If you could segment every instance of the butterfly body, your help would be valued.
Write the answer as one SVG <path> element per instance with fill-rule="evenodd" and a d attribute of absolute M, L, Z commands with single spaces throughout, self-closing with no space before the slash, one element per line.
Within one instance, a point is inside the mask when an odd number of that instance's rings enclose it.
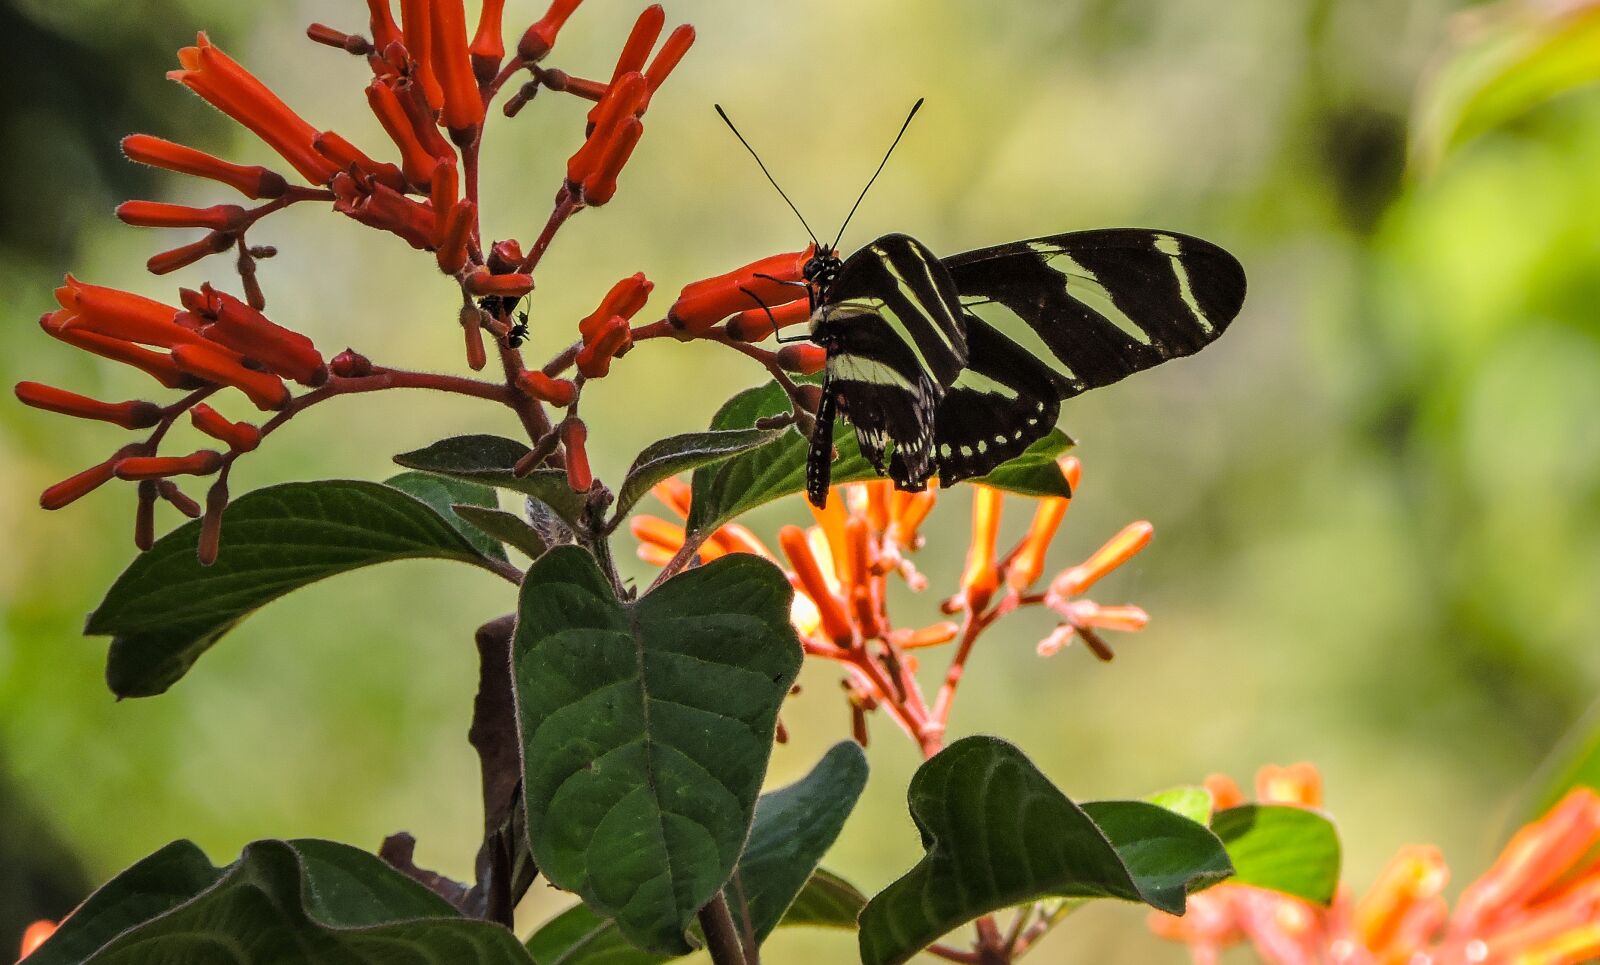
<path fill-rule="evenodd" d="M 1111 229 L 1050 236 L 939 258 L 913 237 L 886 234 L 845 259 L 822 247 L 804 268 L 812 310 L 810 338 L 828 353 L 822 395 L 807 468 L 808 496 L 819 506 L 825 503 L 831 472 L 833 419 L 840 415 L 854 426 L 862 454 L 900 489 L 920 491 L 935 474 L 944 485 L 987 474 L 1052 430 L 1062 400 L 1170 359 L 1194 353 L 1218 337 L 1242 306 L 1246 281 L 1237 260 L 1216 245 L 1184 235 L 1140 229 Z"/>

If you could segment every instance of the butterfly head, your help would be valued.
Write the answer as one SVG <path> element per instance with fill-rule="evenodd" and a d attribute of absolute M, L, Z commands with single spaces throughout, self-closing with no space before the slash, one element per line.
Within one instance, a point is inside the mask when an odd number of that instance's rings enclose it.
<path fill-rule="evenodd" d="M 836 250 L 830 247 L 818 246 L 802 269 L 803 278 L 815 291 L 825 292 L 836 279 L 842 267 L 843 263 Z"/>

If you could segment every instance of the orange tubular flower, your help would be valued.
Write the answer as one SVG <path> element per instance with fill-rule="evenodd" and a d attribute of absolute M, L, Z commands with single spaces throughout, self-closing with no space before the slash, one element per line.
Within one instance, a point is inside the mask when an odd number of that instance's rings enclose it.
<path fill-rule="evenodd" d="M 20 958 L 25 959 L 42 945 L 57 930 L 57 924 L 47 920 L 39 920 L 30 924 L 23 934 L 21 942 Z"/>
<path fill-rule="evenodd" d="M 356 170 L 396 190 L 405 190 L 406 180 L 401 170 L 394 164 L 376 161 L 334 131 L 325 131 L 318 134 L 313 143 L 316 150 L 345 171 Z"/>
<path fill-rule="evenodd" d="M 1041 500 L 1027 536 L 1006 567 L 1006 579 L 1011 588 L 1020 593 L 1032 586 L 1042 575 L 1049 547 L 1070 505 L 1070 498 Z M 1081 477 L 1081 465 L 1077 459 L 1069 456 L 1060 461 L 1061 469 L 1071 491 L 1076 491 Z"/>
<path fill-rule="evenodd" d="M 146 265 L 148 272 L 157 275 L 164 275 L 195 263 L 210 255 L 228 250 L 234 243 L 233 235 L 222 232 L 212 232 L 204 238 L 157 254 L 148 259 Z"/>
<path fill-rule="evenodd" d="M 183 371 L 207 381 L 235 387 L 245 394 L 262 411 L 282 409 L 289 402 L 290 392 L 277 375 L 246 368 L 238 362 L 238 356 L 228 350 L 205 343 L 178 345 L 172 349 L 172 358 Z"/>
<path fill-rule="evenodd" d="M 476 206 L 470 201 L 463 199 L 453 206 L 443 221 L 437 246 L 436 258 L 440 270 L 447 274 L 454 275 L 465 267 L 468 256 L 468 244 Z M 481 364 L 473 368 L 482 368 Z"/>
<path fill-rule="evenodd" d="M 794 526 L 785 526 L 778 534 L 779 545 L 793 568 L 801 591 L 813 602 L 819 613 L 822 631 L 838 646 L 851 647 L 855 638 L 854 628 L 841 602 L 828 585 L 823 575 L 821 567 L 807 540 L 804 530 Z"/>
<path fill-rule="evenodd" d="M 644 72 L 649 89 L 653 95 L 681 61 L 695 41 L 696 33 L 692 25 L 684 24 L 677 27 L 668 38 Z"/>
<path fill-rule="evenodd" d="M 492 81 L 504 58 L 505 50 L 502 35 L 502 27 L 504 0 L 483 0 L 477 29 L 470 47 L 470 52 L 473 71 L 479 81 L 486 84 Z"/>
<path fill-rule="evenodd" d="M 379 52 L 384 51 L 392 44 L 403 40 L 399 26 L 394 19 L 389 0 L 367 0 L 370 27 L 374 49 Z"/>
<path fill-rule="evenodd" d="M 198 227 L 230 232 L 236 230 L 243 224 L 246 214 L 242 206 L 222 204 L 201 208 L 158 202 L 133 200 L 122 203 L 115 210 L 117 217 L 128 225 L 146 227 Z"/>
<path fill-rule="evenodd" d="M 1050 593 L 1063 598 L 1082 593 L 1099 580 L 1129 560 L 1148 544 L 1153 535 L 1153 527 L 1148 521 L 1138 521 L 1127 526 L 1081 564 L 1062 572 L 1052 584 Z"/>
<path fill-rule="evenodd" d="M 562 409 L 571 405 L 576 398 L 576 385 L 570 380 L 552 378 L 537 370 L 529 370 L 519 374 L 517 380 L 518 387 L 531 396 Z"/>
<path fill-rule="evenodd" d="M 200 331 L 206 338 L 264 366 L 274 374 L 314 387 L 326 383 L 328 372 L 323 359 L 309 338 L 273 323 L 262 314 L 233 296 L 216 290 L 206 283 L 200 291 L 180 289 L 185 307 L 200 325 Z"/>
<path fill-rule="evenodd" d="M 626 73 L 643 71 L 646 61 L 664 26 L 665 18 L 664 10 L 660 4 L 653 4 L 641 12 L 624 45 L 617 62 L 611 79 L 613 84 Z"/>
<path fill-rule="evenodd" d="M 615 283 L 602 299 L 596 310 L 581 320 L 578 327 L 581 337 L 588 341 L 594 337 L 611 317 L 616 316 L 631 320 L 645 305 L 654 286 L 640 271 Z"/>
<path fill-rule="evenodd" d="M 149 135 L 135 134 L 122 139 L 122 150 L 131 161 L 159 168 L 212 180 L 228 185 L 251 199 L 276 198 L 284 193 L 288 184 L 283 177 L 263 167 L 232 164 L 195 149 Z"/>
<path fill-rule="evenodd" d="M 529 63 L 537 63 L 546 56 L 555 44 L 559 31 L 570 16 L 580 6 L 581 0 L 554 0 L 545 15 L 525 32 L 518 45 L 518 56 Z"/>
<path fill-rule="evenodd" d="M 15 394 L 20 401 L 32 407 L 80 418 L 108 422 L 129 430 L 153 427 L 160 421 L 162 409 L 154 403 L 143 401 L 129 401 L 118 403 L 106 403 L 65 390 L 35 382 L 25 381 L 15 385 Z"/>
<path fill-rule="evenodd" d="M 620 316 L 612 316 L 580 350 L 576 358 L 576 365 L 584 377 L 593 379 L 605 377 L 608 373 L 612 359 L 631 345 L 631 333 L 628 321 Z"/>
<path fill-rule="evenodd" d="M 432 14 L 432 62 L 442 89 L 443 103 L 442 120 L 457 145 L 464 146 L 471 144 L 476 138 L 485 116 L 485 109 L 471 61 L 462 0 L 431 0 Z"/>
<path fill-rule="evenodd" d="M 176 475 L 210 475 L 220 469 L 223 463 L 223 455 L 213 450 L 200 450 L 185 456 L 135 456 L 122 459 L 115 464 L 115 473 L 118 478 L 126 480 L 156 479 Z"/>
<path fill-rule="evenodd" d="M 260 443 L 260 430 L 250 423 L 229 421 L 208 404 L 200 403 L 190 408 L 189 413 L 193 425 L 200 431 L 228 445 L 230 451 L 245 452 L 254 450 Z"/>
<path fill-rule="evenodd" d="M 784 346 L 777 351 L 777 363 L 787 371 L 810 376 L 819 372 L 826 366 L 827 354 L 822 347 L 808 343 L 798 343 Z"/>
<path fill-rule="evenodd" d="M 569 486 L 576 492 L 587 492 L 593 487 L 593 479 L 586 450 L 587 429 L 584 423 L 576 417 L 569 417 L 559 426 L 560 438 L 566 450 L 566 467 Z"/>
<path fill-rule="evenodd" d="M 469 293 L 479 297 L 492 295 L 507 298 L 519 298 L 531 292 L 535 286 L 531 275 L 520 273 L 494 274 L 485 268 L 480 268 L 469 275 L 466 280 L 466 287 Z"/>
<path fill-rule="evenodd" d="M 64 309 L 40 317 L 41 327 L 52 337 L 101 357 L 131 365 L 150 375 L 167 388 L 194 388 L 199 384 L 190 376 L 180 370 L 168 355 L 146 349 L 127 340 L 103 335 L 69 325 L 77 316 Z"/>
<path fill-rule="evenodd" d="M 803 298 L 767 308 L 757 307 L 741 311 L 728 320 L 725 329 L 729 337 L 739 341 L 758 342 L 773 336 L 779 330 L 810 321 L 811 309 L 808 298 Z"/>
<path fill-rule="evenodd" d="M 805 299 L 808 292 L 803 284 L 803 268 L 814 252 L 813 245 L 802 251 L 771 256 L 722 275 L 692 283 L 684 287 L 667 314 L 668 321 L 687 336 L 701 335 L 730 315 L 748 309 L 755 300 L 774 306 Z"/>
<path fill-rule="evenodd" d="M 581 184 L 580 196 L 585 204 L 591 207 L 601 206 L 609 202 L 616 194 L 618 176 L 642 137 L 643 123 L 636 118 L 626 118 L 606 140 L 596 159 L 594 170 L 585 176 Z"/>
<path fill-rule="evenodd" d="M 401 24 L 405 46 L 416 66 L 416 76 L 430 111 L 438 112 L 444 105 L 444 92 L 437 75 L 437 65 L 433 61 L 433 0 L 400 0 Z"/>
<path fill-rule="evenodd" d="M 169 72 L 168 77 L 184 85 L 253 132 L 282 156 L 311 183 L 322 184 L 335 173 L 336 167 L 316 152 L 313 146 L 316 131 L 278 98 L 262 83 L 212 44 L 204 32 L 198 34 L 195 46 L 184 48 L 178 53 L 182 69 Z"/>
<path fill-rule="evenodd" d="M 361 223 L 393 233 L 417 250 L 432 250 L 439 232 L 439 218 L 431 207 L 414 201 L 384 184 L 359 176 L 340 174 L 333 179 L 332 188 L 336 196 L 334 209 Z"/>
<path fill-rule="evenodd" d="M 589 115 L 592 127 L 584 143 L 569 159 L 567 169 L 567 189 L 575 191 L 588 203 L 595 204 L 584 192 L 589 187 L 600 189 L 609 186 L 610 193 L 601 191 L 605 198 L 597 203 L 604 204 L 614 192 L 614 180 L 642 134 L 642 126 L 636 115 L 643 110 L 649 92 L 642 74 L 631 72 L 614 81 Z"/>
<path fill-rule="evenodd" d="M 420 188 L 430 188 L 431 176 L 437 161 L 435 155 L 425 147 L 412 124 L 410 116 L 393 88 L 382 80 L 376 80 L 366 88 L 369 106 L 400 153 L 402 162 L 401 168 L 407 181 Z"/>
<path fill-rule="evenodd" d="M 47 511 L 61 509 L 114 478 L 115 474 L 115 464 L 119 456 L 113 458 L 91 467 L 47 488 L 40 496 L 40 506 Z"/>
<path fill-rule="evenodd" d="M 1003 493 L 999 490 L 980 485 L 975 487 L 972 537 L 966 566 L 961 582 L 962 589 L 959 606 L 974 615 L 984 611 L 999 585 L 999 573 L 995 563 L 995 547 L 1003 505 Z"/>
<path fill-rule="evenodd" d="M 62 320 L 63 328 L 90 332 L 112 338 L 169 348 L 180 343 L 200 341 L 201 335 L 174 322 L 179 309 L 130 293 L 80 282 L 69 273 L 63 286 L 54 290 L 57 303 L 71 314 Z"/>

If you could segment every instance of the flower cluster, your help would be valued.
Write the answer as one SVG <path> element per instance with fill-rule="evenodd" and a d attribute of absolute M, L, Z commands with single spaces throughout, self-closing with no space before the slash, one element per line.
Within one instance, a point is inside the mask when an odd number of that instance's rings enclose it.
<path fill-rule="evenodd" d="M 887 480 L 838 486 L 824 509 L 813 508 L 814 526 L 786 526 L 777 533 L 777 553 L 739 523 L 724 525 L 698 546 L 686 547 L 684 526 L 663 518 L 639 514 L 630 522 L 642 559 L 657 565 L 670 566 L 680 554 L 692 551 L 701 562 L 730 553 L 753 553 L 783 566 L 796 592 L 791 616 L 807 654 L 843 665 L 855 739 L 865 745 L 867 712 L 884 710 L 928 756 L 942 747 L 945 728 L 965 666 L 979 637 L 1005 615 L 1027 606 L 1045 606 L 1057 612 L 1062 625 L 1037 647 L 1041 656 L 1054 653 L 1076 636 L 1103 660 L 1113 656 L 1100 630 L 1141 630 L 1149 619 L 1137 606 L 1100 606 L 1080 595 L 1147 545 L 1153 530 L 1148 522 L 1132 523 L 1082 563 L 1062 571 L 1039 591 L 1047 554 L 1071 501 L 1065 497 L 1038 500 L 1028 533 L 1004 556 L 996 552 L 1004 495 L 1000 490 L 975 485 L 972 538 L 959 588 L 939 606 L 946 619 L 918 626 L 900 625 L 889 612 L 888 583 L 893 578 L 920 592 L 928 584 L 911 559 L 924 543 L 920 529 L 938 501 L 937 491 L 899 492 Z M 921 651 L 955 644 L 940 691 L 930 704 L 915 675 Z M 655 487 L 655 495 L 679 519 L 687 519 L 689 495 L 687 484 L 674 479 Z M 1077 458 L 1065 457 L 1059 467 L 1074 492 L 1083 472 Z"/>
<path fill-rule="evenodd" d="M 1489 870 L 1465 888 L 1451 911 L 1443 894 L 1450 872 L 1438 849 L 1424 845 L 1401 848 L 1365 895 L 1356 900 L 1343 888 L 1328 909 L 1292 897 L 1244 885 L 1226 884 L 1190 897 L 1188 913 L 1181 918 L 1154 912 L 1149 925 L 1158 935 L 1187 943 L 1197 964 L 1215 962 L 1225 947 L 1248 940 L 1263 960 L 1286 965 L 1572 965 L 1600 957 L 1600 793 L 1579 786 L 1542 817 L 1518 831 Z M 1255 781 L 1258 800 L 1316 808 L 1322 801 L 1320 776 L 1310 764 L 1263 768 Z M 1245 796 L 1229 778 L 1215 775 L 1206 782 L 1219 809 L 1242 804 Z"/>
<path fill-rule="evenodd" d="M 146 267 L 159 276 L 231 250 L 240 294 L 230 294 L 219 280 L 176 291 L 177 305 L 68 278 L 56 294 L 60 308 L 42 317 L 44 331 L 67 344 L 138 369 L 182 396 L 170 402 L 104 402 L 33 382 L 19 383 L 15 393 L 26 405 L 150 433 L 115 450 L 107 459 L 45 490 L 40 502 L 49 510 L 63 507 L 116 477 L 138 483 L 136 542 L 143 549 L 154 541 L 154 504 L 163 498 L 187 515 L 205 517 L 202 560 L 215 558 L 232 463 L 294 414 L 329 397 L 390 388 L 425 388 L 481 397 L 513 408 L 535 445 L 521 472 L 543 465 L 566 469 L 574 489 L 589 491 L 585 427 L 575 414 L 584 381 L 602 377 L 635 340 L 631 322 L 653 288 L 641 273 L 620 281 L 578 326 L 579 341 L 543 367 L 525 367 L 519 349 L 528 328 L 518 304 L 533 292 L 536 267 L 561 226 L 580 210 L 604 205 L 615 196 L 619 174 L 641 141 L 649 102 L 694 43 L 694 28 L 682 24 L 662 39 L 666 16 L 659 4 L 645 8 L 628 34 L 607 81 L 579 77 L 544 63 L 581 0 L 557 0 L 525 30 L 508 58 L 502 25 L 504 0 L 483 0 L 475 32 L 469 34 L 463 0 L 369 0 L 366 36 L 313 23 L 308 38 L 364 61 L 365 99 L 389 142 L 376 151 L 309 122 L 203 34 L 180 52 L 172 78 L 253 133 L 283 161 L 282 169 L 239 164 L 154 136 L 136 133 L 123 140 L 124 153 L 135 162 L 218 183 L 256 204 L 218 203 L 203 208 L 137 199 L 118 206 L 117 217 L 131 226 L 202 231 L 201 236 L 151 256 Z M 481 371 L 488 364 L 487 331 L 502 361 L 503 381 L 485 381 L 386 368 L 349 349 L 327 362 L 309 337 L 269 319 L 257 264 L 277 251 L 250 240 L 260 222 L 276 211 L 313 201 L 426 252 L 460 290 L 468 366 Z M 552 213 L 529 246 L 513 238 L 489 243 L 480 234 L 479 158 L 492 103 L 519 74 L 528 78 L 501 106 L 505 117 L 515 117 L 542 88 L 592 102 L 581 144 L 558 178 Z M 169 456 L 159 447 L 182 417 L 220 445 Z M 225 416 L 230 388 L 269 417 L 259 425 Z M 173 476 L 216 476 L 203 506 L 181 492 Z M 545 407 L 569 410 L 553 425 Z"/>

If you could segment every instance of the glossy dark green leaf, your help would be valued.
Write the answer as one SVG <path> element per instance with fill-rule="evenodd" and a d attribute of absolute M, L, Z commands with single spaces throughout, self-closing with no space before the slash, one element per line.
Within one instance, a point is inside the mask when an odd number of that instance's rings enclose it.
<path fill-rule="evenodd" d="M 220 555 L 212 566 L 202 566 L 195 558 L 201 523 L 192 521 L 162 538 L 123 572 L 88 619 L 85 633 L 112 636 L 106 677 L 112 690 L 122 698 L 160 694 L 178 680 L 207 649 L 254 610 L 292 590 L 348 570 L 395 560 L 431 558 L 460 560 L 488 567 L 490 563 L 452 524 L 415 497 L 376 482 L 336 481 L 286 483 L 245 494 L 224 512 Z"/>
<path fill-rule="evenodd" d="M 635 602 L 621 602 L 591 556 L 577 547 L 556 547 L 532 565 L 523 584 L 513 656 L 525 765 L 525 793 L 530 843 L 538 866 L 555 885 L 578 893 L 601 917 L 613 917 L 631 943 L 666 955 L 689 952 L 686 929 L 700 907 L 728 880 L 745 843 L 771 748 L 777 712 L 798 670 L 802 653 L 788 618 L 792 589 L 775 565 L 751 555 L 735 554 L 678 575 Z"/>
<path fill-rule="evenodd" d="M 860 918 L 861 958 L 868 965 L 904 962 L 946 933 L 987 912 L 1048 897 L 1111 897 L 1140 902 L 1181 915 L 1187 893 L 1232 871 L 1220 842 L 1207 828 L 1148 801 L 1103 802 L 1079 807 L 1053 786 L 1016 747 L 992 737 L 970 737 L 954 743 L 922 765 L 912 780 L 907 799 L 928 854 L 909 872 L 869 901 Z"/>
<path fill-rule="evenodd" d="M 505 551 L 499 540 L 493 538 L 471 523 L 454 508 L 457 504 L 479 508 L 498 508 L 498 500 L 494 489 L 486 486 L 420 472 L 409 472 L 390 477 L 385 484 L 415 497 L 431 507 L 460 533 L 483 555 L 502 561 L 507 559 Z"/>
<path fill-rule="evenodd" d="M 529 956 L 509 930 L 491 923 L 464 919 L 447 902 L 364 851 L 326 840 L 260 841 L 247 846 L 236 863 L 224 868 L 214 868 L 196 846 L 186 841 L 175 842 L 129 868 L 92 895 L 28 961 L 30 965 L 146 965 L 169 962 L 227 962 L 231 965 L 278 965 L 285 962 L 337 965 L 385 965 L 396 962 L 449 962 L 464 965 L 527 965 Z"/>
<path fill-rule="evenodd" d="M 1336 828 L 1326 815 L 1314 810 L 1286 805 L 1251 804 L 1216 812 L 1210 826 L 1225 845 L 1236 872 L 1230 883 L 1248 884 L 1280 892 L 1325 905 L 1331 902 L 1339 883 L 1342 850 Z"/>
<path fill-rule="evenodd" d="M 1059 429 L 1052 429 L 1047 435 L 1037 440 L 1021 454 L 997 467 L 991 473 L 970 482 L 1033 497 L 1071 497 L 1071 490 L 1056 460 L 1074 446 L 1074 442 Z"/>
<path fill-rule="evenodd" d="M 456 504 L 453 508 L 456 514 L 490 537 L 523 553 L 531 559 L 536 559 L 548 549 L 547 544 L 528 522 L 514 514 L 503 510 L 470 505 Z"/>
<path fill-rule="evenodd" d="M 750 428 L 734 428 L 676 435 L 656 442 L 642 450 L 628 471 L 618 491 L 611 526 L 617 526 L 653 486 L 677 474 L 713 465 L 777 439 L 781 431 Z"/>
<path fill-rule="evenodd" d="M 512 491 L 534 498 L 546 505 L 570 526 L 577 527 L 584 511 L 585 497 L 572 491 L 565 472 L 542 468 L 519 478 L 512 471 L 517 461 L 529 451 L 528 447 L 511 439 L 481 434 L 448 438 L 422 449 L 395 456 L 394 461 L 403 467 Z"/>

